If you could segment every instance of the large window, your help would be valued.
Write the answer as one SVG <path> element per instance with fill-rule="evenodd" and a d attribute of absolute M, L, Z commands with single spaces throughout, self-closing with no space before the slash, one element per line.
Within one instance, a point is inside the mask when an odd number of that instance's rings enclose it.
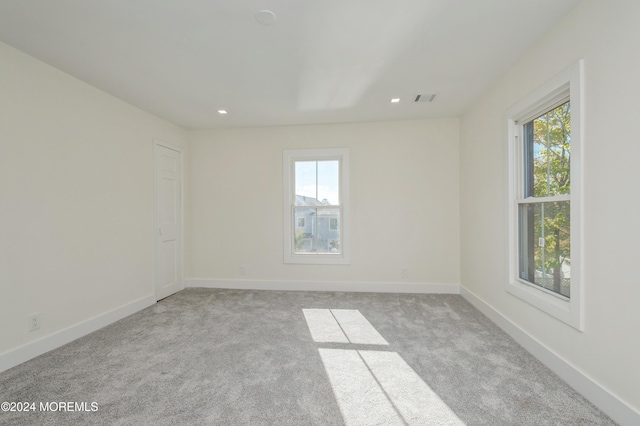
<path fill-rule="evenodd" d="M 344 149 L 318 149 L 314 150 L 285 150 L 283 158 L 284 193 L 284 263 L 304 263 L 325 264 L 348 263 L 348 232 L 347 228 L 348 206 L 348 151 Z"/>
<path fill-rule="evenodd" d="M 581 117 L 581 63 L 566 71 L 511 109 L 509 113 L 509 171 L 511 194 L 509 205 L 510 229 L 510 275 L 507 290 L 535 306 L 578 329 L 582 329 L 582 268 L 580 242 L 581 238 L 581 177 L 580 173 Z"/>
<path fill-rule="evenodd" d="M 519 248 L 519 278 L 559 295 L 570 297 L 571 262 L 570 245 L 571 240 L 570 219 L 571 197 L 570 193 L 571 123 L 570 104 L 569 100 L 561 99 L 562 104 L 527 122 L 522 125 L 522 198 L 517 199 L 518 208 Z"/>

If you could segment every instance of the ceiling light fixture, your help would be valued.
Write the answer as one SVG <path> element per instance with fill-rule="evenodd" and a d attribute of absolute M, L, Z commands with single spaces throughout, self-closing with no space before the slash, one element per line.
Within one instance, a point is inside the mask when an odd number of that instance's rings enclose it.
<path fill-rule="evenodd" d="M 271 25 L 276 21 L 276 14 L 273 12 L 269 10 L 260 10 L 255 14 L 255 18 L 257 22 L 261 24 L 266 26 Z"/>
<path fill-rule="evenodd" d="M 217 111 L 219 112 L 218 113 L 221 115 L 226 115 L 228 112 L 225 110 L 221 109 Z"/>
<path fill-rule="evenodd" d="M 400 98 L 393 98 L 392 100 L 391 98 L 391 103 L 398 103 L 400 102 Z"/>

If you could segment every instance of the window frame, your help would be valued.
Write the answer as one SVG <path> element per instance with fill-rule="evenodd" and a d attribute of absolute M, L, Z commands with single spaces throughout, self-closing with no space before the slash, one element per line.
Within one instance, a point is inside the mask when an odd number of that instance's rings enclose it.
<path fill-rule="evenodd" d="M 582 184 L 583 180 L 582 149 L 584 143 L 583 70 L 584 66 L 582 60 L 562 72 L 512 107 L 507 112 L 507 139 L 509 196 L 508 201 L 508 277 L 505 288 L 506 291 L 580 331 L 584 331 L 584 302 L 583 291 L 584 287 L 583 236 L 583 207 Z M 519 278 L 520 243 L 519 238 L 519 205 L 528 201 L 524 197 L 524 152 L 523 129 L 525 124 L 569 100 L 570 101 L 571 115 L 571 146 L 570 169 L 571 189 L 569 197 L 565 195 L 557 197 L 538 197 L 535 202 L 554 201 L 568 198 L 570 203 L 570 241 L 571 263 L 570 298 L 566 297 Z"/>
<path fill-rule="evenodd" d="M 325 148 L 323 149 L 283 149 L 283 206 L 284 264 L 350 264 L 349 253 L 349 152 L 347 148 Z M 340 209 L 340 219 L 338 223 L 340 238 L 340 253 L 295 253 L 294 231 L 295 217 L 294 211 L 295 197 L 295 163 L 299 161 L 339 161 L 339 189 L 340 205 L 334 207 Z"/>

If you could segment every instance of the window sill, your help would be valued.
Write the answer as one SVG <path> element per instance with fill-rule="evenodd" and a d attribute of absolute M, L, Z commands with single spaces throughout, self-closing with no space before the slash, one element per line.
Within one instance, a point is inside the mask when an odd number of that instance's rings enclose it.
<path fill-rule="evenodd" d="M 578 303 L 575 298 L 570 299 L 566 297 L 545 290 L 533 284 L 525 283 L 517 279 L 506 284 L 506 291 L 542 311 L 578 330 L 583 332 L 583 323 L 581 314 L 582 310 L 579 308 Z"/>
<path fill-rule="evenodd" d="M 298 264 L 321 265 L 331 265 L 350 264 L 348 257 L 341 255 L 335 255 L 329 254 L 325 255 L 313 254 L 298 254 L 294 255 L 286 256 L 284 260 L 284 264 Z"/>

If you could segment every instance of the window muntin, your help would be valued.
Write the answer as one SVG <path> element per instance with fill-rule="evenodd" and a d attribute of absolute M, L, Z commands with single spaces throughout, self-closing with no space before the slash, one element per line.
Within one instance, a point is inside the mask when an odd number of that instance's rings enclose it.
<path fill-rule="evenodd" d="M 345 223 L 347 213 L 348 153 L 347 149 L 319 149 L 315 150 L 284 150 L 285 224 L 285 263 L 348 263 Z"/>
<path fill-rule="evenodd" d="M 570 173 L 571 135 L 570 102 L 566 101 L 522 125 L 522 167 L 523 177 L 522 198 L 518 200 L 519 278 L 559 295 L 570 298 L 571 247 L 570 240 Z"/>

